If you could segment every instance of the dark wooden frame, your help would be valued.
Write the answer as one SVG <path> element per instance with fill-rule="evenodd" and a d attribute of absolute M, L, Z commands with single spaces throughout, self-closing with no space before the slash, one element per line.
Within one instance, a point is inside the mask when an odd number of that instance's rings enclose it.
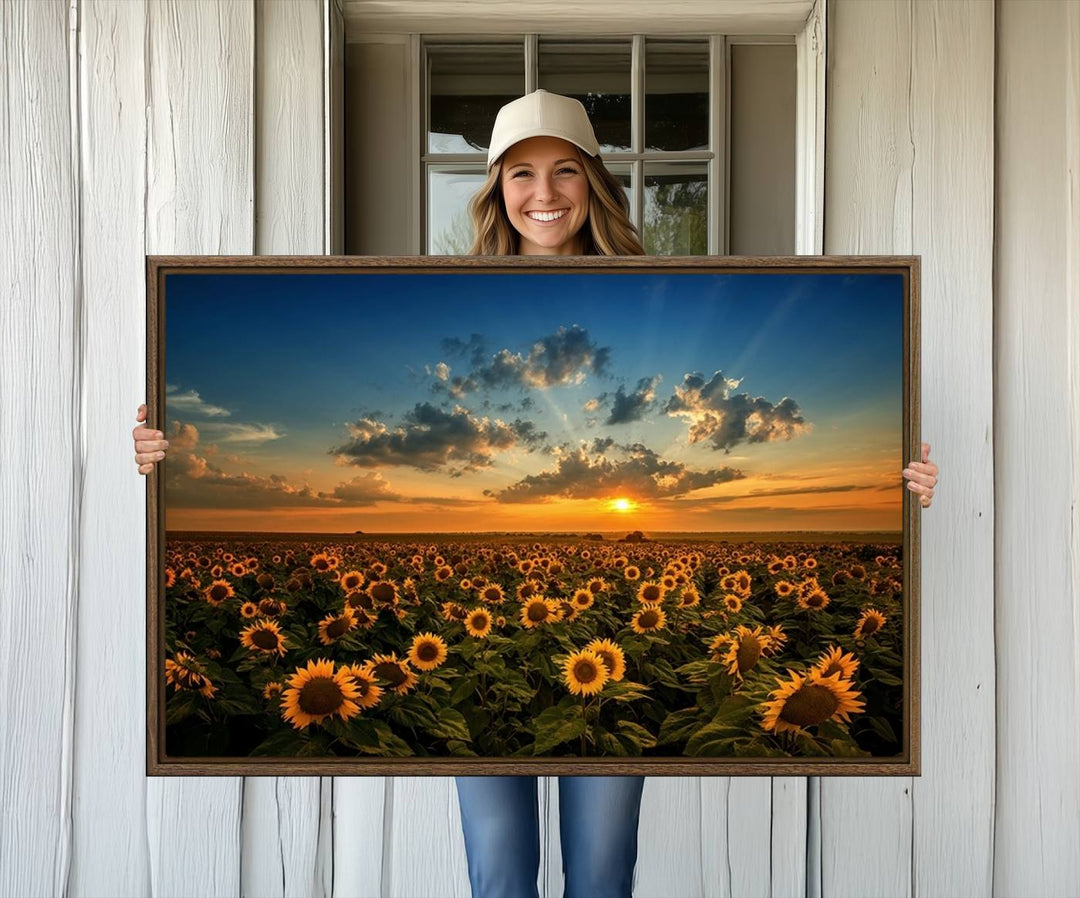
<path fill-rule="evenodd" d="M 872 762 L 865 759 L 713 758 L 536 758 L 531 760 L 487 758 L 342 758 L 333 760 L 284 758 L 230 758 L 170 759 L 164 752 L 165 681 L 160 674 L 164 658 L 164 483 L 156 469 L 147 476 L 147 775 L 300 775 L 622 775 L 719 776 L 920 775 L 920 504 L 908 489 L 903 494 L 904 596 L 904 753 Z M 171 273 L 276 273 L 301 269 L 321 273 L 400 273 L 581 271 L 626 272 L 716 271 L 725 273 L 878 271 L 903 274 L 905 289 L 903 341 L 904 372 L 902 433 L 906 459 L 920 459 L 920 256 L 635 257 L 551 257 L 147 256 L 147 426 L 161 429 L 164 404 L 164 276 Z"/>

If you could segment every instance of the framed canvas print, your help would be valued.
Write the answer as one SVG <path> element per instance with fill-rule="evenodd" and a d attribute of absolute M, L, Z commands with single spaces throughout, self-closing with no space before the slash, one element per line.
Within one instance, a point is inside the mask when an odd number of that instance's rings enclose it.
<path fill-rule="evenodd" d="M 148 421 L 170 440 L 170 452 L 148 479 L 148 771 L 152 774 L 450 774 L 914 775 L 919 773 L 919 507 L 900 474 L 907 460 L 919 457 L 919 259 L 915 257 L 624 258 L 148 257 Z"/>

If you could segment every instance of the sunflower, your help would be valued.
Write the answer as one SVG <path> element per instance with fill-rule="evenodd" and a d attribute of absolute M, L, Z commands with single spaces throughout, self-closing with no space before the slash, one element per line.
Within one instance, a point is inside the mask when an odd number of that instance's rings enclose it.
<path fill-rule="evenodd" d="M 849 571 L 852 578 L 861 581 L 865 579 L 867 574 L 866 568 L 860 564 L 856 564 L 851 567 Z"/>
<path fill-rule="evenodd" d="M 723 661 L 728 664 L 728 671 L 732 676 L 740 677 L 754 667 L 760 659 L 764 650 L 768 645 L 769 637 L 764 634 L 761 626 L 757 626 L 752 629 L 739 624 L 736 628 L 735 635 Z"/>
<path fill-rule="evenodd" d="M 261 620 L 244 629 L 240 634 L 240 642 L 252 652 L 259 652 L 284 656 L 286 649 L 284 639 L 276 622 L 269 620 Z"/>
<path fill-rule="evenodd" d="M 666 614 L 658 604 L 644 604 L 640 611 L 634 614 L 631 623 L 633 630 L 639 634 L 656 631 L 664 628 L 666 623 Z"/>
<path fill-rule="evenodd" d="M 176 576 L 175 571 L 170 567 L 165 568 L 165 584 L 167 588 L 173 586 L 176 581 Z"/>
<path fill-rule="evenodd" d="M 734 574 L 729 574 L 722 577 L 720 581 L 720 586 L 722 590 L 729 592 L 734 591 L 737 587 L 737 579 Z"/>
<path fill-rule="evenodd" d="M 354 628 L 355 624 L 354 615 L 350 608 L 345 608 L 339 614 L 331 613 L 325 616 L 318 624 L 318 638 L 322 644 L 328 646 L 332 644 Z"/>
<path fill-rule="evenodd" d="M 721 662 L 733 642 L 733 638 L 730 634 L 724 633 L 716 635 L 710 643 L 709 649 L 712 653 L 711 661 Z"/>
<path fill-rule="evenodd" d="M 376 580 L 370 583 L 365 590 L 367 594 L 375 603 L 386 606 L 398 604 L 399 600 L 396 584 L 392 581 Z"/>
<path fill-rule="evenodd" d="M 737 613 L 741 611 L 743 604 L 742 598 L 734 593 L 729 593 L 723 597 L 724 605 L 728 612 L 733 613 Z"/>
<path fill-rule="evenodd" d="M 777 624 L 768 628 L 766 632 L 768 639 L 768 643 L 764 650 L 767 656 L 771 656 L 779 653 L 783 648 L 788 639 L 787 635 L 784 631 L 782 624 Z"/>
<path fill-rule="evenodd" d="M 783 580 L 779 580 L 774 585 L 774 590 L 778 597 L 783 598 L 789 596 L 796 591 L 796 586 L 791 581 Z"/>
<path fill-rule="evenodd" d="M 673 590 L 678 584 L 678 583 L 674 574 L 665 574 L 661 579 L 661 585 L 665 592 Z"/>
<path fill-rule="evenodd" d="M 265 616 L 277 617 L 284 613 L 287 607 L 284 602 L 280 602 L 272 597 L 268 596 L 260 600 L 259 605 L 259 613 Z"/>
<path fill-rule="evenodd" d="M 367 662 L 363 668 L 365 672 L 387 683 L 391 690 L 399 694 L 405 694 L 418 683 L 418 677 L 410 668 L 407 660 L 397 659 L 395 651 L 388 655 L 376 654 L 373 659 Z"/>
<path fill-rule="evenodd" d="M 490 613 L 484 608 L 479 608 L 469 611 L 465 621 L 465 627 L 468 634 L 476 638 L 483 638 L 490 632 L 492 625 L 492 618 Z"/>
<path fill-rule="evenodd" d="M 443 582 L 453 575 L 453 569 L 444 565 L 445 566 L 438 567 L 435 572 L 435 577 L 438 582 Z"/>
<path fill-rule="evenodd" d="M 524 602 L 538 595 L 541 590 L 541 586 L 531 581 L 524 581 L 516 587 L 516 595 L 519 601 Z"/>
<path fill-rule="evenodd" d="M 191 655 L 179 650 L 172 659 L 165 659 L 165 675 L 167 684 L 172 684 L 177 692 L 182 689 L 198 692 L 207 698 L 213 698 L 217 689 L 206 674 L 202 665 Z"/>
<path fill-rule="evenodd" d="M 637 591 L 637 598 L 640 603 L 645 604 L 659 604 L 663 599 L 666 591 L 660 583 L 652 582 L 643 582 L 639 587 Z"/>
<path fill-rule="evenodd" d="M 352 570 L 341 574 L 338 581 L 343 590 L 347 593 L 360 588 L 364 583 L 366 578 L 364 574 L 357 570 Z"/>
<path fill-rule="evenodd" d="M 867 608 L 863 612 L 855 628 L 854 635 L 857 640 L 863 639 L 878 632 L 884 625 L 887 617 L 875 608 Z"/>
<path fill-rule="evenodd" d="M 812 556 L 808 556 L 803 563 L 804 569 L 810 570 L 815 569 L 818 565 L 816 559 Z"/>
<path fill-rule="evenodd" d="M 354 590 L 347 593 L 345 597 L 345 606 L 353 610 L 363 609 L 366 610 L 373 610 L 375 605 L 374 601 L 367 593 L 362 590 Z"/>
<path fill-rule="evenodd" d="M 440 612 L 443 618 L 449 622 L 464 622 L 468 613 L 468 609 L 455 602 L 450 601 L 446 601 L 442 603 Z"/>
<path fill-rule="evenodd" d="M 247 573 L 247 567 L 241 562 L 236 562 L 229 566 L 229 571 L 234 577 L 241 578 Z"/>
<path fill-rule="evenodd" d="M 553 622 L 559 618 L 559 609 L 556 601 L 537 596 L 530 599 L 521 607 L 521 621 L 523 626 L 531 629 L 543 624 Z"/>
<path fill-rule="evenodd" d="M 369 567 L 370 572 L 374 575 L 377 580 L 384 576 L 388 569 L 387 565 L 383 562 L 375 561 Z"/>
<path fill-rule="evenodd" d="M 829 677 L 838 672 L 842 680 L 852 680 L 860 662 L 855 658 L 853 653 L 844 653 L 840 647 L 832 646 L 828 651 L 822 654 L 814 667 L 823 677 Z"/>
<path fill-rule="evenodd" d="M 595 652 L 587 650 L 583 650 L 570 655 L 563 667 L 563 680 L 572 694 L 579 695 L 594 695 L 602 690 L 608 678 L 607 668 L 601 656 Z"/>
<path fill-rule="evenodd" d="M 616 682 L 623 680 L 625 669 L 625 659 L 623 651 L 613 640 L 597 638 L 585 646 L 585 651 L 591 651 L 598 655 L 606 668 L 609 681 Z"/>
<path fill-rule="evenodd" d="M 276 681 L 268 681 L 265 685 L 262 692 L 264 699 L 270 700 L 282 694 L 284 687 L 283 683 Z"/>
<path fill-rule="evenodd" d="M 589 580 L 586 587 L 594 596 L 608 589 L 608 584 L 603 578 L 595 577 Z"/>
<path fill-rule="evenodd" d="M 428 671 L 437 668 L 446 660 L 448 652 L 447 646 L 442 638 L 430 632 L 425 632 L 414 636 L 408 658 L 409 662 L 419 670 Z"/>
<path fill-rule="evenodd" d="M 502 604 L 505 600 L 505 595 L 501 586 L 494 583 L 488 582 L 479 587 L 479 595 L 481 600 L 489 604 Z"/>
<path fill-rule="evenodd" d="M 297 668 L 295 673 L 288 678 L 289 689 L 285 690 L 282 701 L 282 717 L 296 728 L 301 729 L 313 723 L 320 723 L 328 717 L 338 716 L 345 721 L 359 713 L 360 708 L 355 700 L 358 696 L 358 690 L 344 668 L 334 669 L 334 663 L 329 659 L 310 660 L 305 668 Z"/>
<path fill-rule="evenodd" d="M 697 589 L 693 584 L 687 584 L 683 589 L 680 596 L 679 607 L 692 607 L 698 605 L 700 601 L 700 594 Z"/>
<path fill-rule="evenodd" d="M 761 723 L 762 728 L 775 733 L 788 732 L 798 733 L 804 732 L 806 727 L 818 725 L 830 719 L 847 723 L 852 713 L 861 713 L 864 709 L 864 703 L 858 700 L 860 695 L 851 682 L 840 678 L 838 673 L 824 678 L 817 669 L 812 669 L 804 675 L 788 670 L 789 681 L 777 680 L 779 688 L 770 693 L 772 700 L 762 704 L 760 709 L 763 715 Z"/>
<path fill-rule="evenodd" d="M 640 569 L 634 565 L 628 565 L 623 569 L 624 576 L 627 581 L 635 581 L 639 579 L 641 575 Z"/>
<path fill-rule="evenodd" d="M 214 580 L 210 586 L 205 588 L 203 595 L 205 600 L 210 604 L 214 606 L 219 606 L 228 598 L 234 597 L 235 593 L 232 586 L 226 581 L 222 580 Z"/>
<path fill-rule="evenodd" d="M 580 611 L 588 608 L 593 605 L 595 600 L 593 592 L 587 588 L 575 590 L 571 599 L 571 602 L 575 608 Z"/>
<path fill-rule="evenodd" d="M 246 619 L 251 619 L 257 616 L 259 612 L 258 605 L 250 601 L 245 601 L 241 606 L 239 610 L 242 617 Z"/>
<path fill-rule="evenodd" d="M 801 593 L 798 598 L 798 604 L 803 610 L 812 611 L 818 611 L 824 609 L 830 602 L 830 598 L 819 586 Z"/>
<path fill-rule="evenodd" d="M 383 690 L 377 683 L 374 675 L 367 672 L 363 666 L 355 665 L 346 665 L 341 668 L 351 679 L 358 692 L 355 702 L 363 710 L 373 707 L 379 703 Z"/>
<path fill-rule="evenodd" d="M 787 555 L 783 560 L 784 568 L 787 570 L 796 570 L 798 562 L 794 555 Z"/>
<path fill-rule="evenodd" d="M 751 578 L 748 572 L 744 570 L 740 570 L 734 575 L 735 583 L 735 591 L 744 596 L 749 595 L 751 588 Z"/>

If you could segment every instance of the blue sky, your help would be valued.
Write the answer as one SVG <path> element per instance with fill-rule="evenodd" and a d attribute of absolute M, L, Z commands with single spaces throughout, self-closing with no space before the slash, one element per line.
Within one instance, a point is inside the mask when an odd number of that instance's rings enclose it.
<path fill-rule="evenodd" d="M 166 318 L 167 423 L 183 429 L 167 483 L 167 506 L 183 529 L 211 529 L 214 518 L 236 522 L 279 514 L 315 527 L 322 511 L 327 530 L 412 529 L 434 514 L 445 524 L 480 511 L 498 524 L 519 520 L 524 499 L 536 505 L 530 521 L 551 519 L 551 530 L 584 520 L 590 506 L 603 507 L 607 487 L 627 493 L 634 507 L 675 525 L 680 510 L 705 508 L 716 497 L 715 515 L 696 510 L 691 526 L 662 529 L 718 529 L 738 517 L 732 490 L 761 491 L 780 477 L 844 485 L 844 514 L 825 512 L 831 530 L 842 517 L 850 529 L 879 529 L 893 517 L 898 530 L 900 486 L 885 504 L 882 485 L 900 481 L 903 285 L 899 274 L 531 273 L 437 273 L 426 274 L 286 274 L 168 275 Z M 865 527 L 854 526 L 858 490 L 877 493 Z M 777 522 L 782 508 L 746 498 L 745 509 L 770 507 Z M 827 490 L 817 511 L 841 508 Z M 800 520 L 814 511 L 803 494 Z M 340 488 L 358 477 L 356 490 Z"/>

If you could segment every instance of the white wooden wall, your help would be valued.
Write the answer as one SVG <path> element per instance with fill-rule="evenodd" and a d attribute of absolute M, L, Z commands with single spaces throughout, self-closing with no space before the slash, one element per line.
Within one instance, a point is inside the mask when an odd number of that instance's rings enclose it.
<path fill-rule="evenodd" d="M 468 886 L 453 780 L 446 778 L 145 778 L 144 484 L 131 459 L 130 428 L 144 389 L 144 253 L 320 253 L 334 244 L 334 154 L 328 142 L 330 50 L 341 26 L 333 0 L 0 0 L 0 72 L 5 106 L 0 124 L 0 626 L 0 896 L 467 896 Z M 1080 4 L 1061 1 L 829 0 L 825 252 L 923 255 L 922 429 L 942 470 L 939 495 L 923 522 L 923 776 L 913 779 L 650 778 L 643 799 L 637 898 L 761 895 L 1076 895 L 1080 884 L 1080 115 Z M 547 825 L 542 843 L 546 894 L 561 894 L 557 828 Z M 544 782 L 546 821 L 554 821 L 558 791 Z"/>

